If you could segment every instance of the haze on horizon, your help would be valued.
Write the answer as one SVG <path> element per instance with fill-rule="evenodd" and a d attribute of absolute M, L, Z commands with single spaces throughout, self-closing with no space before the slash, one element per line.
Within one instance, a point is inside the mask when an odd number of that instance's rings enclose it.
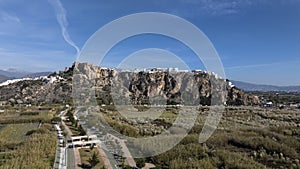
<path fill-rule="evenodd" d="M 93 33 L 106 24 L 120 17 L 139 12 L 160 12 L 172 14 L 183 18 L 192 23 L 205 33 L 214 45 L 224 65 L 226 77 L 230 79 L 261 84 L 284 85 L 300 85 L 300 80 L 298 76 L 300 60 L 300 0 L 253 1 L 249 0 L 200 0 L 148 1 L 144 0 L 116 1 L 91 0 L 88 4 L 86 1 L 58 0 L 41 1 L 35 0 L 26 1 L 16 0 L 0 0 L 0 69 L 7 69 L 12 68 L 31 72 L 52 71 L 62 70 L 73 63 L 87 40 Z M 111 50 L 100 65 L 107 67 L 117 67 L 124 58 L 137 51 L 147 48 L 158 48 L 166 50 L 180 56 L 191 69 L 204 69 L 203 65 L 195 64 L 195 54 L 184 45 L 173 39 L 156 35 L 139 35 L 123 41 Z"/>

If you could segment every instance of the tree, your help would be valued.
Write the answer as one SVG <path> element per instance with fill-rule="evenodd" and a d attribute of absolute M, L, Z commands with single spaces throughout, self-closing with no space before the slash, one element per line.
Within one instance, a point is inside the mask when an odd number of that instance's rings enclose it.
<path fill-rule="evenodd" d="M 137 158 L 139 159 L 135 159 L 137 167 L 140 168 L 144 167 L 145 165 L 146 159 L 144 158 Z"/>
<path fill-rule="evenodd" d="M 52 122 L 57 123 L 61 122 L 61 118 L 59 117 L 53 117 L 51 120 Z"/>
<path fill-rule="evenodd" d="M 121 165 L 123 169 L 124 168 L 126 167 L 125 158 L 123 158 L 122 161 Z"/>
<path fill-rule="evenodd" d="M 97 154 L 94 152 L 92 156 L 88 161 L 90 164 L 91 168 L 95 167 L 100 161 L 98 158 Z"/>
<path fill-rule="evenodd" d="M 93 150 L 95 146 L 95 143 L 93 143 L 92 145 L 91 143 L 90 150 Z"/>
<path fill-rule="evenodd" d="M 72 112 L 73 111 L 68 110 L 68 113 L 67 111 L 66 115 L 71 123 L 73 124 L 71 125 L 75 124 L 75 121 L 74 116 Z"/>
<path fill-rule="evenodd" d="M 76 120 L 75 125 L 76 129 L 78 126 L 78 120 Z"/>
<path fill-rule="evenodd" d="M 86 133 L 84 129 L 83 129 L 81 125 L 80 124 L 78 128 L 79 134 L 79 135 L 83 136 L 87 134 Z"/>

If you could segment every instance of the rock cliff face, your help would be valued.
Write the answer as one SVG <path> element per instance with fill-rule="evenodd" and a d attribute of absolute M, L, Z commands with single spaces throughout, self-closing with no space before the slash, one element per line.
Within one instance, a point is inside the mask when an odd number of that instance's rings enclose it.
<path fill-rule="evenodd" d="M 227 98 L 227 104 L 230 105 L 256 105 L 260 104 L 260 101 L 258 97 L 250 94 L 247 94 L 241 90 L 235 87 L 229 87 L 231 88 L 227 88 L 227 93 L 228 91 Z"/>
<path fill-rule="evenodd" d="M 210 105 L 210 101 L 212 96 L 211 93 L 212 92 L 210 79 L 208 74 L 201 73 L 183 72 L 172 73 L 166 72 L 139 72 L 135 73 L 121 72 L 116 75 L 112 81 L 112 85 L 116 84 L 117 87 L 111 89 L 119 94 L 118 95 L 123 95 L 128 96 L 132 104 L 142 105 L 146 104 L 171 105 L 200 105 Z M 217 86 L 213 92 L 220 92 L 223 88 L 224 96 L 219 98 L 222 98 L 221 104 L 225 103 L 225 96 L 226 96 L 224 80 L 219 79 L 215 79 L 215 82 L 219 84 Z M 123 93 L 118 93 L 119 89 L 123 89 Z M 131 73 L 131 76 L 127 75 Z"/>
<path fill-rule="evenodd" d="M 213 73 L 201 72 L 180 72 L 172 73 L 159 71 L 143 72 L 125 72 L 108 69 L 102 69 L 99 67 L 95 67 L 89 64 L 75 63 L 74 69 L 78 80 L 76 83 L 87 88 L 94 88 L 96 95 L 98 104 L 123 104 L 135 104 L 140 105 L 149 104 L 153 105 L 158 104 L 164 104 L 205 105 L 210 105 L 212 100 L 222 102 L 219 104 L 224 104 L 225 102 L 229 105 L 255 105 L 259 104 L 259 99 L 255 96 L 246 93 L 233 86 L 227 84 L 225 80 L 217 78 Z M 82 96 L 87 94 L 83 92 Z M 87 79 L 93 79 L 90 81 Z M 85 83 L 89 83 L 86 86 Z"/>
<path fill-rule="evenodd" d="M 147 104 L 179 104 L 192 105 L 194 104 L 209 105 L 212 98 L 220 97 L 222 104 L 225 102 L 230 105 L 252 105 L 259 104 L 259 99 L 255 96 L 247 94 L 235 87 L 230 86 L 226 84 L 225 80 L 216 78 L 215 74 L 203 72 L 191 72 L 187 73 L 181 72 L 174 73 L 164 72 L 125 72 L 102 68 L 85 63 L 74 63 L 72 67 L 58 73 L 49 75 L 47 79 L 57 79 L 55 80 L 31 80 L 23 81 L 5 86 L 0 87 L 0 104 L 34 104 L 38 105 L 48 103 L 68 103 L 72 102 L 72 86 L 73 88 L 73 97 L 85 98 L 86 92 L 92 91 L 96 98 L 98 104 L 112 104 L 116 102 L 129 102 L 140 105 Z M 74 91 L 78 95 L 74 97 Z M 225 91 L 225 93 L 220 94 L 221 91 Z"/>

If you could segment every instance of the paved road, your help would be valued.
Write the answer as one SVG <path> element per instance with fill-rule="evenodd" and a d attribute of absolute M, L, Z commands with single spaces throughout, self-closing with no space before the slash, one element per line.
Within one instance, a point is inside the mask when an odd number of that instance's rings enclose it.
<path fill-rule="evenodd" d="M 65 147 L 57 147 L 56 157 L 54 166 L 52 167 L 55 169 L 80 169 L 82 168 L 77 165 L 82 163 L 81 162 L 80 155 L 78 149 L 74 149 Z M 61 122 L 67 134 L 66 138 L 65 136 L 65 141 L 66 141 L 71 138 L 72 134 L 72 132 L 68 127 L 62 120 Z M 63 136 L 62 136 L 60 127 L 57 125 L 55 125 L 58 135 L 60 139 L 58 141 L 60 142 Z M 65 110 L 60 112 L 61 113 L 57 116 L 61 117 L 65 115 L 67 113 L 68 109 Z"/>
<path fill-rule="evenodd" d="M 72 148 L 68 148 L 66 149 L 67 153 L 67 169 L 76 169 L 76 165 L 75 160 L 74 150 Z"/>
<path fill-rule="evenodd" d="M 66 169 L 66 151 L 65 153 L 66 148 L 65 147 L 61 147 L 61 143 L 60 142 L 62 141 L 63 137 L 61 133 L 62 132 L 60 127 L 58 126 L 60 125 L 55 124 L 54 126 L 57 132 L 58 139 L 59 145 L 57 147 L 55 158 L 55 162 L 53 168 L 56 169 Z"/>

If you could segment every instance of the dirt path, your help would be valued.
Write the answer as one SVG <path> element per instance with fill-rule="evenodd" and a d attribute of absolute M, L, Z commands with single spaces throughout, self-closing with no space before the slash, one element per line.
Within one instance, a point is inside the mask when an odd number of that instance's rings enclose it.
<path fill-rule="evenodd" d="M 104 163 L 105 168 L 108 169 L 113 169 L 113 167 L 112 167 L 110 162 L 107 156 L 103 150 L 100 146 L 101 145 L 97 146 L 97 147 L 99 154 L 100 157 Z"/>
<path fill-rule="evenodd" d="M 62 123 L 62 124 L 64 128 L 67 133 L 67 135 L 70 139 L 72 137 L 73 133 L 72 132 L 69 128 L 64 122 L 63 120 Z"/>
<path fill-rule="evenodd" d="M 141 169 L 149 169 L 157 167 L 153 164 L 151 163 L 145 163 L 145 166 Z"/>
<path fill-rule="evenodd" d="M 124 152 L 124 156 L 126 157 L 127 164 L 131 167 L 136 167 L 136 163 L 129 150 L 126 145 L 124 140 L 122 140 L 119 138 L 113 135 L 109 134 L 108 135 L 112 137 L 113 137 L 113 138 L 118 140 L 120 144 L 121 148 L 122 146 L 122 151 Z"/>

